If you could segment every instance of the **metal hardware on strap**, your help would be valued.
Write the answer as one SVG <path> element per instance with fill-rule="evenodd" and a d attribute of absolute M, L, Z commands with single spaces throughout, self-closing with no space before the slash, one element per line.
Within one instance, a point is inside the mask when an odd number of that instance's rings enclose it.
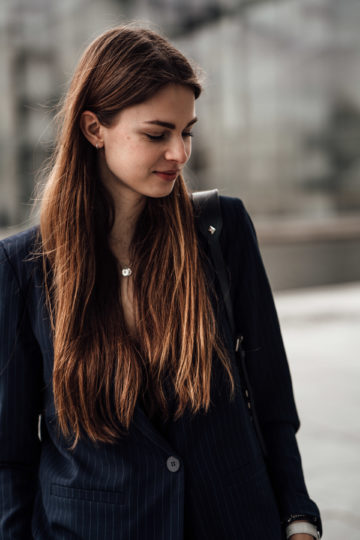
<path fill-rule="evenodd" d="M 238 352 L 240 349 L 241 344 L 243 340 L 243 336 L 237 336 L 236 339 L 235 348 L 235 352 Z"/>

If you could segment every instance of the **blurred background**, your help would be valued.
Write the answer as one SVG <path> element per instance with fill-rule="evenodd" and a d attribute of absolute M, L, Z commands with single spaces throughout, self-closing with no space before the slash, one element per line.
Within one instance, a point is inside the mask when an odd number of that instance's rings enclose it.
<path fill-rule="evenodd" d="M 198 102 L 193 154 L 186 175 L 192 189 L 219 188 L 221 193 L 242 198 L 255 223 L 262 253 L 276 300 L 293 377 L 294 389 L 303 426 L 298 436 L 310 493 L 323 511 L 325 535 L 328 540 L 360 538 L 360 404 L 359 383 L 360 250 L 360 0 L 84 0 L 2 0 L 0 4 L 0 182 L 0 238 L 29 226 L 36 176 L 53 147 L 55 106 L 66 90 L 74 67 L 86 45 L 106 28 L 135 20 L 163 33 L 206 73 L 205 90 Z"/>

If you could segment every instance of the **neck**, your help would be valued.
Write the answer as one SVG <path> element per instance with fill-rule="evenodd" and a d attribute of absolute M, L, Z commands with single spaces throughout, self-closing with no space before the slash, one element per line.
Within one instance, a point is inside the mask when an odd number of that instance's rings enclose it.
<path fill-rule="evenodd" d="M 137 221 L 145 205 L 146 197 L 130 189 L 119 181 L 108 169 L 102 154 L 99 154 L 98 171 L 101 179 L 113 200 L 115 212 L 114 223 L 110 233 L 109 242 L 110 247 L 122 267 L 129 265 L 129 250 L 135 230 Z"/>
<path fill-rule="evenodd" d="M 129 255 L 129 249 L 134 235 L 136 224 L 145 204 L 145 197 L 131 197 L 121 196 L 121 198 L 114 198 L 115 214 L 114 224 L 110 234 L 109 242 L 112 250 L 119 262 L 121 266 L 127 266 L 130 264 Z"/>

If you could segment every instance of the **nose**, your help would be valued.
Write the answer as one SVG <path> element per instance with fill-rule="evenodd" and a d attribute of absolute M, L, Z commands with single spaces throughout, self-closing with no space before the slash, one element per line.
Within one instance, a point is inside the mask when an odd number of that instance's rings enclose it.
<path fill-rule="evenodd" d="M 170 142 L 166 150 L 165 155 L 166 160 L 175 162 L 181 164 L 185 164 L 188 160 L 190 156 L 191 152 L 191 142 L 186 139 L 182 137 L 173 137 Z"/>

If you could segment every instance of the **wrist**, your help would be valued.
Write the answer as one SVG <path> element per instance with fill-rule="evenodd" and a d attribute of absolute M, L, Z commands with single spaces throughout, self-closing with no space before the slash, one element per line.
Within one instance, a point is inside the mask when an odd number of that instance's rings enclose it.
<path fill-rule="evenodd" d="M 314 540 L 314 538 L 312 535 L 304 533 L 295 533 L 290 536 L 289 540 Z"/>
<path fill-rule="evenodd" d="M 289 524 L 286 528 L 286 538 L 288 539 L 299 540 L 303 538 L 313 538 L 316 540 L 320 537 L 319 533 L 316 527 L 311 523 L 307 521 L 301 521 L 297 520 Z"/>

